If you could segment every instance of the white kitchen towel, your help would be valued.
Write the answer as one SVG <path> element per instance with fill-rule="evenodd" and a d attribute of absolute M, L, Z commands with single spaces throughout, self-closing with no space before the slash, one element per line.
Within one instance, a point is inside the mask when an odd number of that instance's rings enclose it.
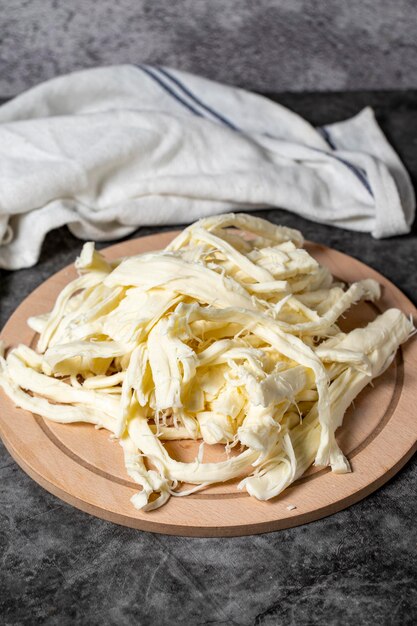
<path fill-rule="evenodd" d="M 351 119 L 317 129 L 289 110 L 258 95 L 192 75 L 160 67 L 122 65 L 81 71 L 51 80 L 24 93 L 0 108 L 0 268 L 15 269 L 30 266 L 37 262 L 44 237 L 51 229 L 67 224 L 73 234 L 83 239 L 107 240 L 123 237 L 140 226 L 186 223 L 207 215 L 226 211 L 281 207 L 315 221 L 358 231 L 367 231 L 380 238 L 409 232 L 415 209 L 414 193 L 406 170 L 378 126 L 372 110 L 367 108 Z"/>

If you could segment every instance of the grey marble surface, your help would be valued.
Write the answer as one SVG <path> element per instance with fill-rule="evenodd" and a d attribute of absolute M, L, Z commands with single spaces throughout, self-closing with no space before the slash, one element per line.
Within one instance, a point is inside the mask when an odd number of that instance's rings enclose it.
<path fill-rule="evenodd" d="M 409 625 L 417 623 L 417 458 L 412 459 L 394 479 L 363 501 L 331 517 L 297 528 L 258 536 L 227 539 L 195 539 L 157 535 L 119 527 L 80 512 L 49 494 L 24 474 L 1 445 L 0 450 L 0 622 L 11 625 L 19 624 L 158 625 L 184 624 L 249 625 Z M 404 159 L 416 183 L 417 171 L 417 150 L 416 129 L 417 92 L 364 92 L 348 94 L 281 94 L 278 100 L 320 125 L 355 113 L 366 104 L 373 104 L 383 128 Z M 261 212 L 272 221 L 301 228 L 307 237 L 358 257 L 390 278 L 417 303 L 417 227 L 410 235 L 376 242 L 369 236 L 318 225 L 279 210 Z M 62 228 L 47 237 L 40 262 L 35 268 L 0 275 L 1 326 L 24 297 L 52 273 L 73 260 L 82 244 Z M 144 228 L 134 236 L 156 231 Z"/>
<path fill-rule="evenodd" d="M 417 11 L 414 0 L 258 0 L 120 0 L 0 0 L 0 94 L 11 96 L 48 78 L 82 68 L 117 63 L 146 63 L 163 64 L 255 90 L 283 91 L 417 88 L 416 52 Z"/>

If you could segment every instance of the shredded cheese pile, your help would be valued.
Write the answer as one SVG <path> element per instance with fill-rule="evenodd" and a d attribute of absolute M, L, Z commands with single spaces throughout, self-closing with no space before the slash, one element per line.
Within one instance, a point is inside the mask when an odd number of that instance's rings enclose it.
<path fill-rule="evenodd" d="M 346 334 L 337 327 L 337 319 L 359 299 L 376 300 L 381 290 L 374 280 L 361 280 L 346 288 L 304 250 L 301 233 L 245 214 L 229 214 L 203 219 L 183 231 L 165 250 L 109 262 L 87 242 L 75 264 L 80 276 L 62 289 L 51 312 L 28 320 L 30 327 L 40 335 L 36 352 L 22 344 L 0 357 L 0 384 L 17 406 L 60 423 L 87 422 L 109 429 L 122 445 L 127 473 L 142 489 L 131 498 L 135 508 L 149 510 L 162 506 L 171 496 L 182 496 L 216 483 L 242 477 L 238 487 L 262 501 L 278 495 L 311 465 L 330 466 L 336 474 L 350 471 L 350 466 L 335 440 L 335 431 L 342 423 L 344 413 L 359 392 L 390 365 L 398 348 L 414 331 L 412 322 L 398 309 L 389 309 L 369 325 Z M 191 464 L 171 459 L 163 441 L 191 438 L 202 441 L 196 458 Z M 204 445 L 224 444 L 224 458 L 217 463 L 204 463 Z"/>

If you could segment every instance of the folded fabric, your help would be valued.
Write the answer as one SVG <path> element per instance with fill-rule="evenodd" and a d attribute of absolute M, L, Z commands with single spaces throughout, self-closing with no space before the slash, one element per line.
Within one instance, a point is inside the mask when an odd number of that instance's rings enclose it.
<path fill-rule="evenodd" d="M 370 108 L 365 109 L 352 119 L 316 129 L 298 115 L 264 97 L 188 74 L 159 67 L 122 65 L 81 71 L 51 80 L 24 93 L 0 108 L 0 268 L 15 269 L 31 266 L 38 260 L 42 243 L 47 232 L 66 223 L 73 234 L 83 239 L 102 240 L 120 238 L 134 231 L 138 226 L 186 223 L 206 215 L 234 210 L 251 210 L 268 207 L 281 207 L 315 221 L 358 231 L 367 231 L 380 238 L 409 232 L 415 213 L 415 197 L 407 172 L 380 129 Z"/>

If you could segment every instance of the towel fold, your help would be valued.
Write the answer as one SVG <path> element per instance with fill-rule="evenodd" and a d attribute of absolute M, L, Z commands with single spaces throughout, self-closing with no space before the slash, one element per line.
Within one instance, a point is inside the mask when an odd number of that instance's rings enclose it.
<path fill-rule="evenodd" d="M 132 232 L 139 226 L 187 223 L 204 216 L 227 211 L 279 207 L 315 221 L 357 231 L 368 231 L 377 239 L 409 232 L 415 213 L 414 192 L 407 172 L 380 129 L 370 108 L 365 109 L 352 119 L 318 129 L 284 107 L 258 95 L 192 75 L 160 67 L 122 65 L 76 72 L 41 84 L 0 107 L 0 268 L 15 269 L 32 266 L 38 260 L 42 243 L 47 232 L 66 223 L 73 234 L 83 239 L 102 240 L 120 238 Z"/>

